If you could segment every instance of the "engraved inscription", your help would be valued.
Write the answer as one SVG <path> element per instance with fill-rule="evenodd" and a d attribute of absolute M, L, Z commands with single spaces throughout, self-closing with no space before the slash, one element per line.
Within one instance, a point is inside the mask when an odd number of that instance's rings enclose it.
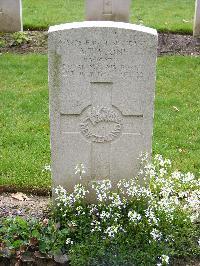
<path fill-rule="evenodd" d="M 135 50 L 135 53 L 140 57 L 144 48 L 144 45 L 139 43 L 133 38 L 124 38 L 123 41 L 119 38 L 115 36 L 114 31 L 110 39 L 103 39 L 99 40 L 91 38 L 73 39 L 68 39 L 62 40 L 62 45 L 65 49 L 74 51 L 75 54 L 80 58 L 79 62 L 75 62 L 67 60 L 63 60 L 61 66 L 61 70 L 63 77 L 67 76 L 67 78 L 77 76 L 90 79 L 90 78 L 94 79 L 103 78 L 107 79 L 109 72 L 111 76 L 119 76 L 123 78 L 132 78 L 133 76 L 137 79 L 142 79 L 144 75 L 144 70 L 141 63 L 139 64 L 135 61 L 130 61 L 128 56 L 129 52 Z M 140 45 L 142 45 L 142 49 L 138 49 Z"/>
<path fill-rule="evenodd" d="M 134 66 L 122 64 L 118 65 L 114 63 L 108 63 L 104 65 L 103 66 L 92 63 L 85 64 L 63 64 L 61 70 L 62 76 L 65 77 L 65 76 L 70 77 L 77 76 L 86 77 L 90 78 L 95 76 L 102 77 L 106 76 L 108 72 L 110 73 L 114 73 L 118 76 L 120 76 L 124 78 L 131 77 L 133 76 L 133 73 L 137 78 L 138 79 L 143 78 L 144 73 L 142 69 L 138 66 Z M 100 61 L 100 59 L 96 61 Z"/>
<path fill-rule="evenodd" d="M 92 141 L 92 142 L 101 143 L 109 142 L 113 140 L 119 136 L 122 128 L 122 120 L 116 112 L 111 109 L 107 107 L 92 107 L 85 119 L 81 122 L 80 127 L 81 132 L 84 136 Z"/>

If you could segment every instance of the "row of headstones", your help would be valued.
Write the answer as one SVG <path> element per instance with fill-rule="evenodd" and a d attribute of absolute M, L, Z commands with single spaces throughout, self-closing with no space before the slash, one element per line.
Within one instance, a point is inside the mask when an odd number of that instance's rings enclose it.
<path fill-rule="evenodd" d="M 86 0 L 86 20 L 102 20 L 121 21 L 128 22 L 129 12 L 130 0 Z M 0 32 L 14 32 L 23 30 L 22 17 L 22 5 L 21 0 L 0 0 Z M 194 28 L 193 32 L 195 37 L 200 37 L 200 0 L 196 0 L 196 4 L 194 22 Z M 112 14 L 110 11 L 112 8 Z"/>

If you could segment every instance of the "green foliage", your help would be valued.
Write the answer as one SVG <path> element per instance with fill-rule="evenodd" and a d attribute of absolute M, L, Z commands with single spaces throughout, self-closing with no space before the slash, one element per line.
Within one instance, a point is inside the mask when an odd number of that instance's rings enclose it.
<path fill-rule="evenodd" d="M 6 242 L 6 246 L 8 246 L 10 250 L 19 249 L 21 246 L 29 244 L 27 242 L 27 241 L 29 237 L 29 224 L 24 220 L 19 217 L 18 216 L 15 220 L 9 219 L 4 220 L 1 225 L 0 228 L 0 239 L 2 243 Z"/>
<path fill-rule="evenodd" d="M 0 48 L 4 48 L 6 45 L 6 41 L 5 40 L 0 38 Z"/>
<path fill-rule="evenodd" d="M 1 219 L 0 232 L 0 237 L 1 249 L 0 256 L 6 256 L 8 257 L 12 255 L 16 255 L 18 251 L 26 252 L 31 246 L 33 250 L 38 250 L 42 253 L 48 254 L 54 254 L 60 251 L 63 247 L 68 234 L 68 229 L 59 229 L 59 225 L 52 221 L 46 219 L 42 221 L 34 220 L 27 221 L 20 217 L 10 218 Z"/>
<path fill-rule="evenodd" d="M 110 180 L 95 181 L 88 191 L 81 183 L 75 186 L 73 192 L 69 193 L 61 187 L 54 189 L 57 195 L 54 217 L 62 228 L 68 228 L 70 241 L 70 257 L 72 265 L 140 265 L 157 265 L 155 264 L 166 265 L 174 257 L 184 257 L 200 255 L 200 229 L 198 226 L 200 219 L 200 184 L 198 179 L 191 173 L 183 174 L 178 171 L 172 172 L 171 163 L 169 160 L 164 160 L 161 155 L 157 155 L 153 164 L 147 163 L 146 158 L 144 166 L 142 165 L 140 174 L 137 179 L 119 181 L 114 190 Z M 93 198 L 96 193 L 95 200 L 96 204 L 87 204 L 86 201 L 89 191 L 92 191 Z M 142 177 L 147 181 L 145 186 L 141 188 L 140 181 Z M 81 175 L 81 180 L 85 177 Z"/>
<path fill-rule="evenodd" d="M 158 1 L 152 0 L 133 0 L 132 2 L 130 19 L 131 23 L 141 24 L 155 28 L 161 31 L 164 31 L 192 33 L 192 29 L 194 12 L 194 6 L 195 0 L 162 0 Z M 47 29 L 51 25 L 55 25 L 63 23 L 78 21 L 83 21 L 85 18 L 85 0 L 57 0 L 56 2 L 53 0 L 23 0 L 23 17 L 25 29 Z"/>
<path fill-rule="evenodd" d="M 28 42 L 29 40 L 30 42 L 30 37 L 28 37 L 27 33 L 23 32 L 16 32 L 12 34 L 13 40 L 12 45 L 20 45 Z"/>

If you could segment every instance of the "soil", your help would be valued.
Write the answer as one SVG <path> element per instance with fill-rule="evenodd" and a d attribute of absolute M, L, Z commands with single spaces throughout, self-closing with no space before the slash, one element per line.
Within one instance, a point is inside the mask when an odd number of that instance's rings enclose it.
<path fill-rule="evenodd" d="M 7 53 L 7 52 L 20 54 L 35 53 L 41 53 L 46 54 L 47 52 L 47 39 L 48 39 L 46 31 L 25 31 L 22 33 L 13 33 L 15 34 L 9 33 L 1 33 L 0 36 L 0 53 Z"/>
<path fill-rule="evenodd" d="M 42 196 L 28 195 L 21 193 L 3 193 L 1 194 L 0 195 L 0 218 L 5 217 L 14 217 L 18 216 L 22 217 L 26 219 L 30 217 L 36 218 L 41 220 L 48 217 L 51 201 L 50 197 L 46 196 L 46 197 Z"/>
<path fill-rule="evenodd" d="M 182 55 L 199 56 L 200 54 L 200 40 L 193 37 L 194 36 L 186 35 L 172 34 L 160 33 L 159 36 L 158 54 L 159 56 L 168 55 Z"/>
<path fill-rule="evenodd" d="M 10 52 L 19 54 L 34 53 L 38 53 L 47 54 L 47 43 L 48 35 L 47 31 L 26 31 L 21 34 L 15 34 L 5 33 L 0 35 L 0 53 L 5 53 Z M 195 38 L 190 35 L 184 35 L 168 33 L 159 33 L 159 37 L 158 54 L 159 56 L 168 55 L 185 55 L 196 56 L 200 55 L 200 40 Z"/>

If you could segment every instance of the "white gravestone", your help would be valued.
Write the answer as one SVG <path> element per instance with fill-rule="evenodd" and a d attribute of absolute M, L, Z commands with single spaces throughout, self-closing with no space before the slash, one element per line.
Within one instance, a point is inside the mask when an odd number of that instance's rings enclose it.
<path fill-rule="evenodd" d="M 110 20 L 111 21 L 115 21 L 128 22 L 129 20 L 129 14 L 130 10 L 131 0 L 86 0 L 86 20 L 93 21 L 106 21 Z"/>
<path fill-rule="evenodd" d="M 195 10 L 194 23 L 194 28 L 193 33 L 194 37 L 200 38 L 200 0 L 196 0 Z"/>
<path fill-rule="evenodd" d="M 49 72 L 50 106 L 51 146 L 53 186 L 61 185 L 72 190 L 75 184 L 79 182 L 79 176 L 75 174 L 76 164 L 83 163 L 86 168 L 86 174 L 83 179 L 86 183 L 92 180 L 98 180 L 109 178 L 115 181 L 125 178 L 132 178 L 137 174 L 139 166 L 138 158 L 141 152 L 151 153 L 152 139 L 156 58 L 157 50 L 157 32 L 153 29 L 121 22 L 84 22 L 80 23 L 73 23 L 49 27 Z"/>
<path fill-rule="evenodd" d="M 0 32 L 14 32 L 21 31 L 23 30 L 22 21 L 22 11 L 21 0 L 0 0 Z"/>

